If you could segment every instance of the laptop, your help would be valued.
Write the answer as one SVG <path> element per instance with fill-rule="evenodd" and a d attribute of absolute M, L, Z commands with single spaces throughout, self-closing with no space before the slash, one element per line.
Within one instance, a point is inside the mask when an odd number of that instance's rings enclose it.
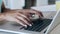
<path fill-rule="evenodd" d="M 0 32 L 4 34 L 6 33 L 11 34 L 47 34 L 51 32 L 52 30 L 53 29 L 58 25 L 60 21 L 59 22 L 60 13 L 59 15 L 60 11 L 57 11 L 57 12 L 54 18 L 52 19 L 47 19 L 47 18 L 42 20 L 38 19 L 35 21 L 34 19 L 33 24 L 34 22 L 33 26 L 30 27 L 29 25 L 27 28 L 20 29 L 20 25 L 18 25 L 14 23 L 10 22 L 6 23 L 5 24 L 0 26 Z"/>
<path fill-rule="evenodd" d="M 41 33 L 45 33 L 45 32 L 49 24 L 51 23 L 52 19 L 42 19 L 44 20 L 37 19 L 39 20 L 34 20 L 33 23 L 35 23 L 31 26 L 26 27 L 28 28 L 22 28 L 21 30 L 20 26 L 21 28 L 21 25 L 16 23 L 16 25 L 14 21 L 14 23 L 12 22 L 6 22 L 5 24 L 1 25 L 0 26 L 0 32 L 4 33 L 8 33 L 6 32 L 10 33 L 8 32 L 13 33 L 14 33 L 18 32 L 19 34 L 23 33 L 26 34 L 24 33 L 28 34 L 26 33 L 31 34 L 38 34 L 36 33 L 40 34 L 41 31 Z"/>
<path fill-rule="evenodd" d="M 47 28 L 50 23 L 51 23 L 52 19 L 44 19 L 42 20 L 38 19 L 33 21 L 34 24 L 31 26 L 26 27 L 28 28 L 22 28 L 21 30 L 20 26 L 21 28 L 21 25 L 14 22 L 6 22 L 5 24 L 1 25 L 0 26 L 0 32 L 5 33 L 9 32 L 7 33 L 11 32 L 9 33 L 14 33 L 18 32 L 19 34 L 23 33 L 26 34 L 24 33 L 28 34 L 26 33 L 31 34 L 35 34 L 39 33 L 37 34 L 44 33 L 45 33 Z"/>
<path fill-rule="evenodd" d="M 54 28 L 60 24 L 60 10 L 58 10 L 52 21 L 47 30 L 45 34 L 49 34 Z"/>

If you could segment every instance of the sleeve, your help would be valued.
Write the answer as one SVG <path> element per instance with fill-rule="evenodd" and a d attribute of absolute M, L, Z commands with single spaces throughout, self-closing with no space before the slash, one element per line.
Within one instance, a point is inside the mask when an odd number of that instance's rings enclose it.
<path fill-rule="evenodd" d="M 2 0 L 0 0 L 0 14 L 1 12 L 1 11 L 2 7 L 1 9 L 2 4 Z"/>
<path fill-rule="evenodd" d="M 2 0 L 1 12 L 2 13 L 4 11 L 5 7 L 4 0 Z"/>

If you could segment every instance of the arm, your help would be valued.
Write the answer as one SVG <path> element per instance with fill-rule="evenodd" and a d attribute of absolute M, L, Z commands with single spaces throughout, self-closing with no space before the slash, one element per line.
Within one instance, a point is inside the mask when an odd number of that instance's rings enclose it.
<path fill-rule="evenodd" d="M 2 9 L 2 13 L 5 8 L 3 1 L 2 3 L 1 9 L 2 7 L 1 11 Z M 1 12 L 0 14 L 0 21 L 4 20 L 3 19 L 3 16 Z"/>
<path fill-rule="evenodd" d="M 27 16 L 23 14 L 21 14 L 21 13 L 14 10 L 9 10 L 5 8 L 4 3 L 2 3 L 2 9 L 3 13 L 0 13 L 0 21 L 4 21 L 2 20 L 8 21 L 12 21 L 16 22 L 25 27 L 28 25 L 31 26 L 31 23 L 28 23 L 28 21 L 31 22 Z"/>

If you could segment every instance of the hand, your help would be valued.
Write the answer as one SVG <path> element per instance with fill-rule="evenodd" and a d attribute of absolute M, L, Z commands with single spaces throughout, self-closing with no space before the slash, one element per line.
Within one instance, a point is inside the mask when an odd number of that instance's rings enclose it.
<path fill-rule="evenodd" d="M 26 16 L 31 17 L 32 14 L 38 15 L 41 19 L 43 16 L 42 12 L 40 11 L 35 10 L 31 9 L 25 9 L 23 10 L 17 10 L 17 11 L 22 13 L 23 14 L 28 15 Z"/>
<path fill-rule="evenodd" d="M 30 23 L 32 23 L 30 19 L 25 15 L 19 12 L 11 10 L 12 11 L 8 10 L 6 10 L 8 11 L 1 14 L 2 16 L 3 14 L 3 19 L 9 21 L 14 21 L 25 27 L 26 27 L 28 26 L 26 25 L 31 26 L 33 25 Z"/>
<path fill-rule="evenodd" d="M 32 23 L 30 18 L 28 17 L 30 17 L 32 13 L 36 14 L 40 17 L 43 17 L 43 14 L 41 12 L 34 10 L 28 9 L 24 9 L 22 10 L 4 10 L 5 12 L 1 15 L 3 15 L 3 19 L 9 21 L 14 21 L 20 24 L 25 27 L 27 27 L 27 25 L 32 26 Z"/>

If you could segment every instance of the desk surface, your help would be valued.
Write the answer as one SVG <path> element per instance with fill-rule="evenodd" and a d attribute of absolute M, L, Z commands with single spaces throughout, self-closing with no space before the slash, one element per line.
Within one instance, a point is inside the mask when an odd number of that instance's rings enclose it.
<path fill-rule="evenodd" d="M 60 24 L 54 28 L 50 33 L 51 34 L 60 34 Z"/>

